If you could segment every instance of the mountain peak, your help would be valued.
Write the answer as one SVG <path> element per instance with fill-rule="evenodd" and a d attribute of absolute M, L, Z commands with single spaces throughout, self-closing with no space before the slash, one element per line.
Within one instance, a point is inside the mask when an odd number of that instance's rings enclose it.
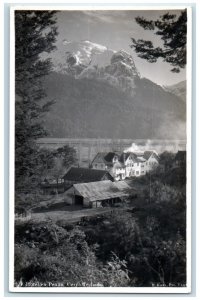
<path fill-rule="evenodd" d="M 163 86 L 164 90 L 165 90 L 179 97 L 185 102 L 186 102 L 186 87 L 187 85 L 185 80 L 183 81 L 182 81 L 173 85 L 169 86 Z"/>
<path fill-rule="evenodd" d="M 114 53 L 112 59 L 111 58 L 111 63 L 114 63 L 118 61 L 132 62 L 133 60 L 132 56 L 124 50 L 122 50 L 124 49 L 120 50 Z"/>
<path fill-rule="evenodd" d="M 130 77 L 140 76 L 140 75 L 135 65 L 133 58 L 130 54 L 123 50 L 118 50 L 120 51 L 115 52 L 112 57 L 111 60 L 111 64 L 108 68 L 107 67 L 109 74 L 111 70 L 112 75 L 114 70 L 114 72 L 117 72 L 118 76 L 120 75 L 125 76 L 123 75 Z"/>
<path fill-rule="evenodd" d="M 70 41 L 66 39 L 62 39 L 62 44 L 59 51 L 59 57 L 56 58 L 54 62 L 54 69 L 58 72 L 65 73 L 67 72 L 69 57 L 73 57 L 74 59 L 70 58 L 70 62 L 74 60 L 75 58 L 76 64 L 74 66 L 78 64 L 86 67 L 90 65 L 97 65 L 100 67 L 104 66 L 110 63 L 110 59 L 115 52 L 107 47 L 103 45 L 93 42 L 89 40 L 74 41 Z M 70 66 L 71 68 L 71 63 Z"/>
<path fill-rule="evenodd" d="M 89 40 L 75 41 L 69 41 L 65 38 L 62 42 L 64 51 L 63 52 L 63 59 L 61 55 L 60 60 L 62 59 L 63 63 L 57 64 L 54 70 L 57 72 L 71 75 L 77 79 L 84 78 L 102 80 L 109 82 L 110 84 L 118 87 L 124 90 L 128 90 L 132 93 L 130 94 L 134 93 L 135 82 L 134 82 L 136 77 L 141 77 L 135 65 L 133 57 L 128 53 L 124 50 L 115 51 L 103 45 L 93 42 Z"/>

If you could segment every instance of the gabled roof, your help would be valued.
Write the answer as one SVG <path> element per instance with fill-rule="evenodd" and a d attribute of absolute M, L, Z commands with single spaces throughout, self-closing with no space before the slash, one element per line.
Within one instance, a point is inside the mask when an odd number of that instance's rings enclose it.
<path fill-rule="evenodd" d="M 101 152 L 97 153 L 97 154 L 93 160 L 92 163 L 94 163 L 94 161 L 101 160 L 107 165 L 111 165 L 113 163 L 113 159 L 116 155 L 119 159 L 119 155 L 117 153 L 113 152 Z"/>
<path fill-rule="evenodd" d="M 105 200 L 107 199 L 123 197 L 131 195 L 135 193 L 135 189 L 131 188 L 126 182 L 112 182 L 109 180 L 106 180 L 102 181 L 89 183 L 75 184 L 73 185 L 75 190 L 82 196 L 89 199 L 89 201 Z"/>
<path fill-rule="evenodd" d="M 125 152 L 123 153 L 122 153 L 120 157 L 120 161 L 123 163 L 125 163 L 126 159 L 127 160 L 131 155 L 135 161 L 136 158 L 136 155 L 132 152 Z"/>
<path fill-rule="evenodd" d="M 106 163 L 104 157 L 106 156 L 107 152 L 98 152 L 94 158 L 91 163 L 92 164 L 95 162 L 102 163 Z"/>
<path fill-rule="evenodd" d="M 152 151 L 138 152 L 124 152 L 120 154 L 115 152 L 107 152 L 109 153 L 104 152 L 100 152 L 97 154 L 92 162 L 96 161 L 100 159 L 108 166 L 113 166 L 113 160 L 114 156 L 117 156 L 119 160 L 120 163 L 124 164 L 130 156 L 132 157 L 135 162 L 144 162 L 150 158 L 152 154 L 153 154 L 156 159 L 159 160 L 159 156 L 157 154 L 153 149 Z"/>
<path fill-rule="evenodd" d="M 63 177 L 63 179 L 67 181 L 86 182 L 91 182 L 98 181 L 102 180 L 105 175 L 107 175 L 112 181 L 113 179 L 113 178 L 108 171 L 84 168 L 71 167 L 68 171 Z"/>
<path fill-rule="evenodd" d="M 152 150 L 153 151 L 145 151 L 143 155 L 146 160 L 148 160 L 151 156 L 153 153 L 155 157 L 158 161 L 159 158 L 156 152 Z"/>

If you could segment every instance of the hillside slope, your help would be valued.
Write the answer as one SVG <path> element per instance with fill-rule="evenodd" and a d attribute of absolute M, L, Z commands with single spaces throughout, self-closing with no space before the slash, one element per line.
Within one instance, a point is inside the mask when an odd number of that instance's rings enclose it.
<path fill-rule="evenodd" d="M 63 74 L 56 72 L 52 72 L 45 80 L 45 85 L 48 99 L 54 99 L 56 102 L 49 113 L 45 116 L 44 125 L 49 132 L 51 137 L 112 138 L 140 138 L 148 139 L 152 138 L 185 139 L 185 104 L 180 98 L 165 90 L 151 81 L 137 76 L 134 79 L 134 93 L 127 92 L 116 85 L 112 85 L 105 80 L 101 80 L 89 78 L 81 78 L 77 79 L 67 74 Z"/>
<path fill-rule="evenodd" d="M 164 86 L 165 90 L 179 97 L 185 102 L 186 102 L 186 81 L 182 81 L 174 85 L 168 86 Z"/>

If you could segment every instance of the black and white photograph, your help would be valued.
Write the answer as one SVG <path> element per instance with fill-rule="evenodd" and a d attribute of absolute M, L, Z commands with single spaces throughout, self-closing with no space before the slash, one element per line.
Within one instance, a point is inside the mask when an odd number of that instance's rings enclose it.
<path fill-rule="evenodd" d="M 186 6 L 114 8 L 82 7 L 14 7 L 11 11 L 11 135 L 10 218 L 10 290 L 16 292 L 98 292 L 141 293 L 189 293 L 191 288 L 191 227 L 191 175 L 191 8 Z"/>

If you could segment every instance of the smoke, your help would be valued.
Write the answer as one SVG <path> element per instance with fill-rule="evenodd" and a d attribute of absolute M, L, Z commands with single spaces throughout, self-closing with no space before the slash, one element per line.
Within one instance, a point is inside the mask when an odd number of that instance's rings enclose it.
<path fill-rule="evenodd" d="M 180 150 L 186 150 L 186 141 L 184 140 L 148 140 L 145 142 L 146 141 L 141 141 L 137 143 L 132 143 L 132 145 L 124 150 L 125 153 L 128 152 L 142 153 L 145 151 L 153 151 L 158 153 L 159 154 L 165 151 L 167 151 L 175 153 Z"/>
<path fill-rule="evenodd" d="M 123 151 L 125 152 L 143 152 L 148 150 L 153 150 L 151 149 L 150 149 L 151 143 L 150 139 L 149 141 L 148 139 L 145 145 L 140 145 L 135 143 L 131 143 L 133 144 L 128 148 Z"/>

